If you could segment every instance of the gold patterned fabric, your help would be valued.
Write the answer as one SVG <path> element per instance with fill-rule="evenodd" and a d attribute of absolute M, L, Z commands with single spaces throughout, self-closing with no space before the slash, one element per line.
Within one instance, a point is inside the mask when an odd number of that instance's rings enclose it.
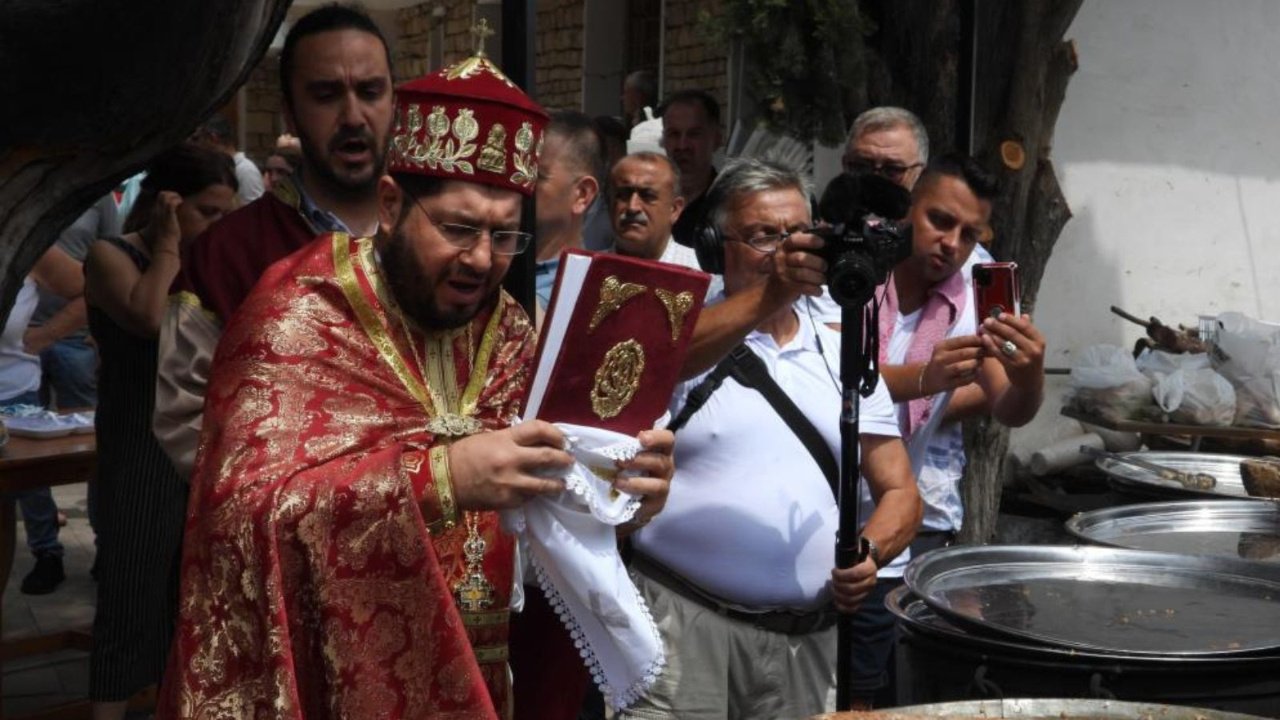
<path fill-rule="evenodd" d="M 430 432 L 432 419 L 444 411 L 474 419 L 484 431 L 501 428 L 520 410 L 534 350 L 534 334 L 525 313 L 505 294 L 467 330 L 425 334 L 402 320 L 383 286 L 368 242 L 336 233 L 273 266 L 227 327 L 213 365 L 200 453 L 192 483 L 183 560 L 179 625 L 159 705 L 161 718 L 494 718 L 508 714 L 509 692 L 505 659 L 514 550 L 512 538 L 501 531 L 496 513 L 465 513 L 472 522 L 446 525 L 445 496 L 436 488 L 431 449 L 449 441 Z M 453 595 L 468 569 L 468 525 L 483 542 L 482 572 L 493 589 L 492 605 L 478 612 L 460 613 Z"/>
<path fill-rule="evenodd" d="M 477 54 L 432 74 L 408 82 L 396 89 L 396 123 L 387 160 L 389 173 L 409 173 L 480 183 L 531 195 L 537 179 L 539 155 L 548 114 L 513 84 L 484 54 Z"/>

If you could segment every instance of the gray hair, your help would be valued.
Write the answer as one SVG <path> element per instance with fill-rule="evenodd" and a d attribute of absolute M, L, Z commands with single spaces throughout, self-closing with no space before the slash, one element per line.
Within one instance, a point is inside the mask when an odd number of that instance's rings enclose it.
<path fill-rule="evenodd" d="M 899 127 L 906 127 L 911 131 L 917 144 L 919 153 L 919 162 L 927 165 L 929 158 L 929 141 L 927 131 L 918 116 L 904 108 L 889 106 L 882 106 L 869 109 L 860 114 L 853 123 L 846 145 L 850 145 L 859 137 L 865 133 L 892 129 Z"/>
<path fill-rule="evenodd" d="M 665 153 L 650 151 L 637 151 L 626 155 L 616 161 L 610 169 L 609 175 L 611 180 L 613 171 L 624 161 L 635 160 L 657 165 L 662 165 L 668 168 L 672 174 L 673 192 L 674 196 L 680 196 L 681 180 L 681 174 L 677 165 Z"/>
<path fill-rule="evenodd" d="M 743 158 L 733 162 L 721 171 L 707 192 L 708 224 L 716 228 L 723 234 L 728 231 L 726 227 L 730 205 L 740 197 L 766 191 L 794 189 L 809 201 L 810 193 L 808 184 L 802 175 L 793 169 L 775 161 L 750 158 Z"/>

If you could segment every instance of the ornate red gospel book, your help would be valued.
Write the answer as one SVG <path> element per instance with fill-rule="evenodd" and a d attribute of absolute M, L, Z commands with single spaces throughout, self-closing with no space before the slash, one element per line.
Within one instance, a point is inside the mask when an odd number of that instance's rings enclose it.
<path fill-rule="evenodd" d="M 563 254 L 540 340 L 536 370 L 525 417 L 596 427 L 631 435 L 650 427 L 665 412 L 696 323 L 710 279 L 709 275 L 680 266 L 607 253 L 567 249 Z"/>

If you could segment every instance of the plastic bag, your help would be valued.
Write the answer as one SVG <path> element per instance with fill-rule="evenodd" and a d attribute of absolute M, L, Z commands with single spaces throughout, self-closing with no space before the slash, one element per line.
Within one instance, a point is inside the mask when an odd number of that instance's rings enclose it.
<path fill-rule="evenodd" d="M 1173 353 L 1157 350 L 1148 350 L 1136 359 L 1136 367 L 1153 381 L 1153 397 L 1156 403 L 1169 417 L 1170 422 L 1214 426 L 1225 426 L 1233 424 L 1237 406 L 1236 393 L 1230 382 L 1211 368 L 1211 359 L 1207 353 Z"/>
<path fill-rule="evenodd" d="M 1069 406 L 1083 413 L 1108 420 L 1154 420 L 1161 415 L 1152 398 L 1152 381 L 1138 370 L 1133 358 L 1127 350 L 1111 345 L 1096 345 L 1085 348 L 1077 357 L 1071 369 Z"/>
<path fill-rule="evenodd" d="M 1202 368 L 1193 370 L 1178 370 L 1158 378 L 1152 391 L 1156 402 L 1169 416 L 1171 421 L 1178 423 L 1212 426 L 1228 426 L 1234 424 L 1237 407 L 1235 388 L 1220 374 L 1209 368 Z"/>
<path fill-rule="evenodd" d="M 1135 364 L 1139 371 L 1154 381 L 1158 380 L 1159 376 L 1167 375 L 1180 370 L 1194 370 L 1210 368 L 1211 362 L 1208 353 L 1172 353 L 1160 350 L 1149 350 L 1144 351 L 1136 360 Z"/>
<path fill-rule="evenodd" d="M 1239 313 L 1223 313 L 1218 316 L 1218 328 L 1215 348 L 1211 358 L 1214 368 L 1231 383 L 1235 390 L 1237 399 L 1235 424 L 1246 426 L 1280 428 L 1280 327 L 1252 319 Z"/>

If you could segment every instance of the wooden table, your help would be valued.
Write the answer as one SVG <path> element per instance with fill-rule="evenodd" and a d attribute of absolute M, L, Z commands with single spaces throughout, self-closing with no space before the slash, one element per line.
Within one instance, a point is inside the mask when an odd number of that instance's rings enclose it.
<path fill-rule="evenodd" d="M 12 437 L 0 452 L 0 626 L 3 622 L 2 598 L 12 570 L 16 545 L 16 493 L 36 488 L 87 482 L 93 477 L 96 467 L 97 454 L 95 436 L 91 433 L 47 439 L 35 439 Z M 70 630 L 51 634 L 25 638 L 0 643 L 0 673 L 4 662 L 27 655 L 47 653 L 65 649 L 91 650 L 91 638 L 87 630 Z M 49 720 L 56 718 L 89 718 L 88 703 L 75 703 L 25 717 Z M 0 717 L 5 717 L 1 706 Z"/>
<path fill-rule="evenodd" d="M 1087 424 L 1093 425 L 1106 429 L 1124 432 L 1134 432 L 1151 435 L 1178 436 L 1188 436 L 1191 440 L 1191 451 L 1199 451 L 1201 439 L 1208 438 L 1215 438 L 1237 440 L 1265 440 L 1280 441 L 1280 430 L 1231 426 L 1224 427 L 1121 420 L 1108 420 L 1087 414 L 1065 406 L 1061 410 L 1061 414 Z"/>

